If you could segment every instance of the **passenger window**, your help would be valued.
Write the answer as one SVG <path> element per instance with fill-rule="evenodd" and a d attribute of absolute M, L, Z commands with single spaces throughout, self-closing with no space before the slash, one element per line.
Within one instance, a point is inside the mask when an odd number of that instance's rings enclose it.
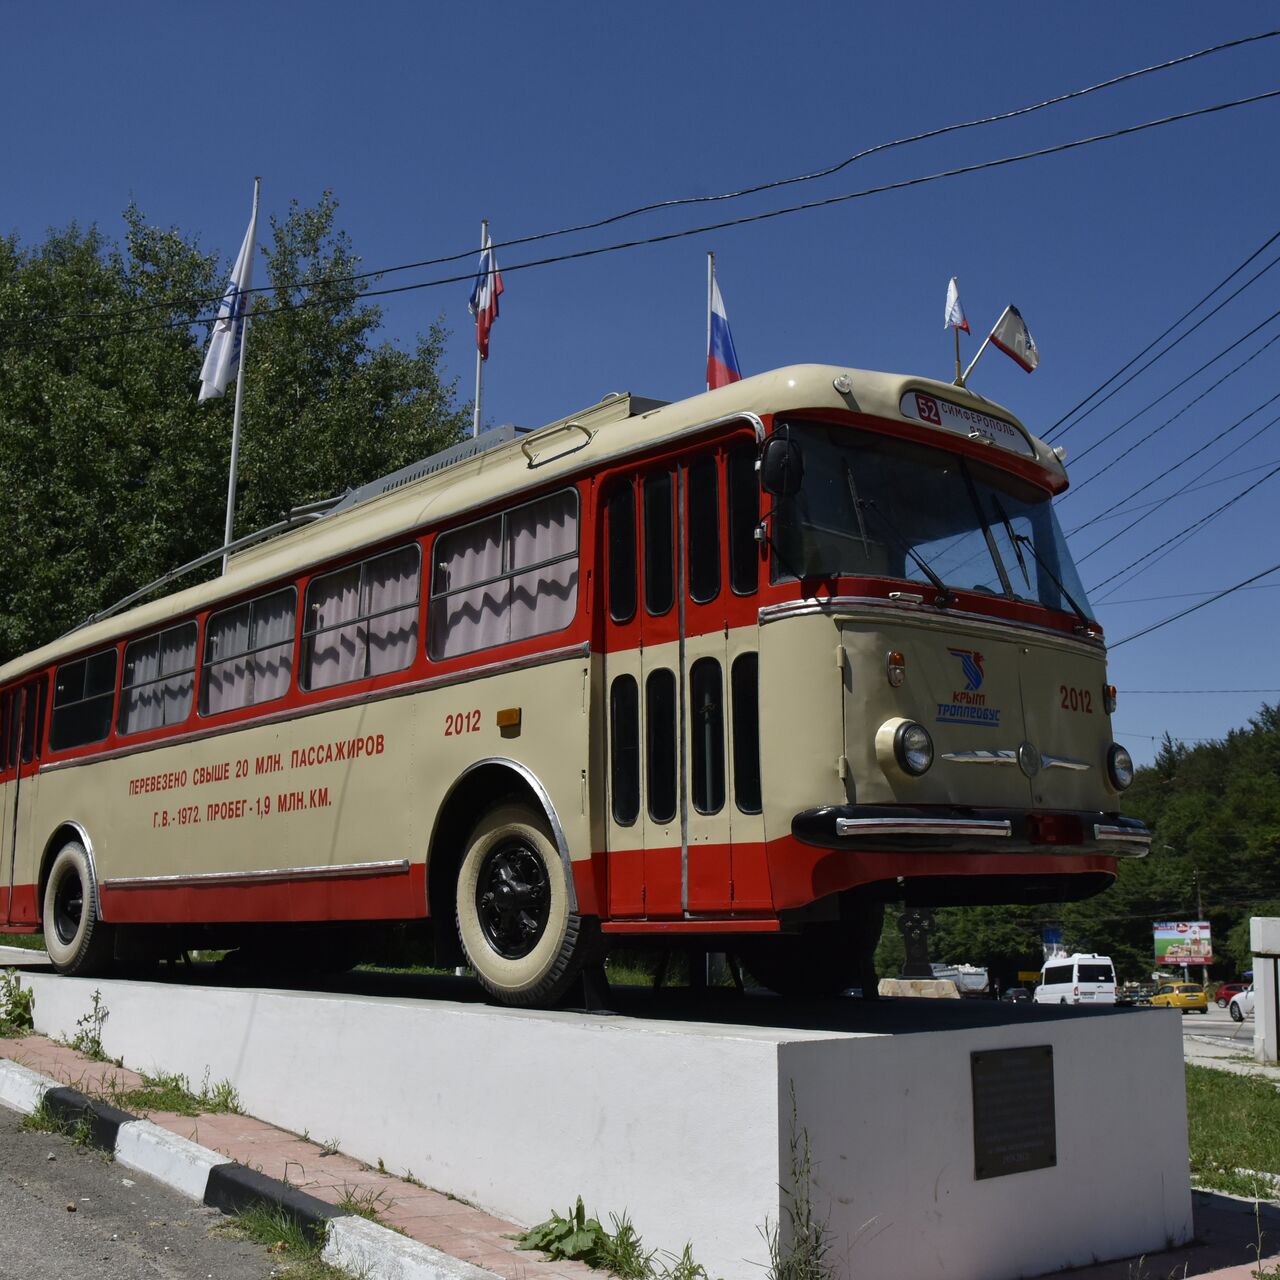
<path fill-rule="evenodd" d="M 712 601 L 720 592 L 719 510 L 717 465 L 714 457 L 706 456 L 691 462 L 686 469 L 687 499 L 687 565 L 690 597 L 697 603 Z"/>
<path fill-rule="evenodd" d="M 640 794 L 639 696 L 636 678 L 624 674 L 612 682 L 610 700 L 610 740 L 612 811 L 615 821 L 622 825 L 633 825 L 639 813 Z"/>
<path fill-rule="evenodd" d="M 314 690 L 397 671 L 410 665 L 416 653 L 421 550 L 414 544 L 312 580 L 306 592 L 306 620 L 300 676 L 303 688 Z"/>
<path fill-rule="evenodd" d="M 759 813 L 762 807 L 758 691 L 758 654 L 745 652 L 735 659 L 731 669 L 732 737 L 735 803 L 740 811 L 752 814 Z"/>
<path fill-rule="evenodd" d="M 126 735 L 180 723 L 188 718 L 193 702 L 197 623 L 191 621 L 126 645 L 118 730 Z"/>
<path fill-rule="evenodd" d="M 576 614 L 578 574 L 578 491 L 568 489 L 438 536 L 434 545 L 429 636 L 429 656 L 438 660 L 567 628 Z"/>
<path fill-rule="evenodd" d="M 23 730 L 21 752 L 23 763 L 30 763 L 40 756 L 47 692 L 47 679 L 43 676 L 36 682 L 26 687 L 25 722 Z"/>
<path fill-rule="evenodd" d="M 755 469 L 756 452 L 753 446 L 744 444 L 736 447 L 729 453 L 727 471 L 730 584 L 736 594 L 744 595 L 753 593 L 758 589 L 759 553 L 756 532 L 760 519 L 759 487 Z"/>
<path fill-rule="evenodd" d="M 56 671 L 50 737 L 50 748 L 57 750 L 67 749 L 104 740 L 110 734 L 117 667 L 117 651 L 113 648 L 92 656 L 62 665 Z"/>
<path fill-rule="evenodd" d="M 278 699 L 288 692 L 292 672 L 296 611 L 296 590 L 291 587 L 217 613 L 207 622 L 200 710 L 206 716 Z"/>
<path fill-rule="evenodd" d="M 647 611 L 654 616 L 665 614 L 674 604 L 674 534 L 671 472 L 660 472 L 649 475 L 644 482 L 644 533 L 645 601 Z"/>
<path fill-rule="evenodd" d="M 646 755 L 649 817 L 656 822 L 665 824 L 673 820 L 676 814 L 677 779 L 676 682 L 674 673 L 668 669 L 657 669 L 649 675 L 646 682 Z"/>
<path fill-rule="evenodd" d="M 634 617 L 636 607 L 637 579 L 635 512 L 635 498 L 632 484 L 628 482 L 613 492 L 608 501 L 606 511 L 608 547 L 609 613 L 613 622 L 626 623 Z"/>
<path fill-rule="evenodd" d="M 717 814 L 724 806 L 725 776 L 723 683 L 720 664 L 715 658 L 703 658 L 694 663 L 690 672 L 692 782 L 693 804 L 698 813 Z"/>

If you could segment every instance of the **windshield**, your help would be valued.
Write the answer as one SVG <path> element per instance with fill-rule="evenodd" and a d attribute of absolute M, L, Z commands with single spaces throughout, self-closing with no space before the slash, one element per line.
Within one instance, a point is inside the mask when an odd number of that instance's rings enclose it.
<path fill-rule="evenodd" d="M 782 427 L 801 448 L 804 476 L 798 493 L 777 498 L 775 580 L 842 575 L 888 577 L 928 583 L 929 577 L 911 553 L 925 563 L 947 587 L 1027 601 L 1062 611 L 1072 610 L 1062 588 L 1087 614 L 1090 608 L 1047 494 L 1016 477 L 940 450 L 887 436 L 827 424 L 803 423 Z"/>

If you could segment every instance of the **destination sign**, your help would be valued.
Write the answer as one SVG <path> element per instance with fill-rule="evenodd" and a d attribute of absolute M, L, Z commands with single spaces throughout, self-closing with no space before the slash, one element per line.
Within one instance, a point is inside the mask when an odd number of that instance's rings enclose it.
<path fill-rule="evenodd" d="M 968 438 L 980 439 L 1027 457 L 1035 457 L 1034 447 L 1022 432 L 1009 423 L 990 415 L 923 392 L 909 391 L 901 397 L 900 412 L 905 416 Z"/>

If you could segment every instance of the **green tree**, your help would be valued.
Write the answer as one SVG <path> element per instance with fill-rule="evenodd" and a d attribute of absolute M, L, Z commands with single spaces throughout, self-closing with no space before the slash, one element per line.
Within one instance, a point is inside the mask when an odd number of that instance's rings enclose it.
<path fill-rule="evenodd" d="M 113 245 L 98 229 L 70 226 L 28 249 L 14 237 L 0 238 L 0 487 L 7 498 L 0 508 L 1 661 L 63 633 L 98 609 L 222 542 L 233 398 L 196 403 L 207 327 L 193 321 L 211 312 L 228 270 L 178 230 L 153 227 L 132 207 L 125 212 L 125 242 Z M 292 506 L 341 492 L 433 452 L 459 436 L 468 416 L 438 372 L 446 333 L 437 321 L 408 353 L 377 338 L 382 312 L 360 300 L 370 281 L 321 283 L 321 278 L 358 273 L 360 261 L 336 223 L 336 203 L 328 192 L 313 209 L 292 203 L 261 248 L 268 280 L 280 293 L 257 296 L 249 344 L 236 532 L 241 533 L 275 522 Z"/>

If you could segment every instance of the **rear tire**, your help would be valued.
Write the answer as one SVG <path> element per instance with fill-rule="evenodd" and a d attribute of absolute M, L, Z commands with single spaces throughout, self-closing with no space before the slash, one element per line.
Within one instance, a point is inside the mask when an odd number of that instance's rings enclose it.
<path fill-rule="evenodd" d="M 1244 1016 L 1237 1004 L 1233 1002 L 1229 1007 L 1230 1015 L 1233 1021 L 1239 1023 L 1244 1020 Z"/>
<path fill-rule="evenodd" d="M 60 973 L 71 976 L 89 976 L 104 973 L 110 968 L 113 957 L 113 929 L 100 920 L 97 904 L 97 887 L 88 853 L 82 843 L 73 840 L 62 847 L 54 859 L 44 891 L 42 919 L 46 949 L 54 968 Z"/>
<path fill-rule="evenodd" d="M 555 1003 L 569 990 L 593 952 L 591 923 L 571 910 L 566 868 L 543 817 L 524 805 L 505 805 L 483 817 L 470 835 L 457 880 L 456 915 L 460 940 L 476 976 L 491 995 L 508 1005 L 530 1006 Z"/>

